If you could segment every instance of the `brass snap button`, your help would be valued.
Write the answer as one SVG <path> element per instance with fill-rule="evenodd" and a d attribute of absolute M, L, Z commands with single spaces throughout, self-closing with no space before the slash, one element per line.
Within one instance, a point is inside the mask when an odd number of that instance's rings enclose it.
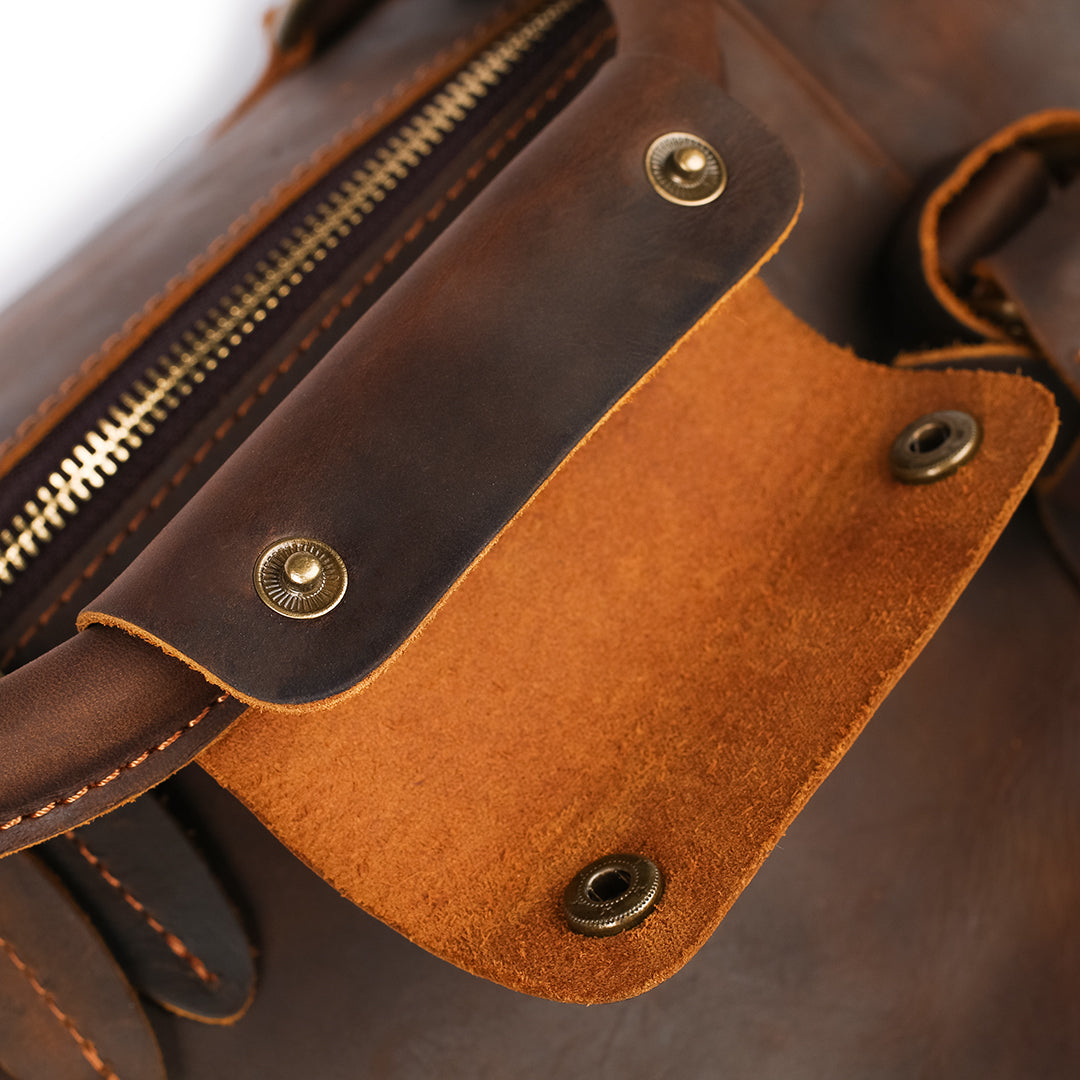
<path fill-rule="evenodd" d="M 261 600 L 274 611 L 289 618 L 310 619 L 326 614 L 341 601 L 347 585 L 347 572 L 343 560 L 331 547 L 317 540 L 301 537 L 279 541 L 266 548 L 258 558 L 254 571 L 254 585 Z"/>
<path fill-rule="evenodd" d="M 571 931 L 590 936 L 610 936 L 637 925 L 650 913 L 662 894 L 664 885 L 662 873 L 653 861 L 643 856 L 631 854 L 614 854 L 591 863 L 576 874 L 563 893 L 564 913 Z"/>
<path fill-rule="evenodd" d="M 715 200 L 723 191 L 727 182 L 727 172 L 725 164 L 715 149 L 705 141 L 689 133 L 673 132 L 658 137 L 649 147 L 645 157 L 646 173 L 654 189 L 666 200 L 681 205 L 703 205 Z"/>
<path fill-rule="evenodd" d="M 895 439 L 890 452 L 890 466 L 894 477 L 906 483 L 929 483 L 950 475 L 973 457 L 980 445 L 982 434 L 979 422 L 968 413 L 957 410 L 942 410 L 923 416 L 906 427 Z"/>

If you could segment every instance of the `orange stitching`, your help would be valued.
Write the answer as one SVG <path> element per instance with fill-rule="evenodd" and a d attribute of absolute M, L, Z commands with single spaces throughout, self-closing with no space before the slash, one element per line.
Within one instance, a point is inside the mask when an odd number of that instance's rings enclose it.
<path fill-rule="evenodd" d="M 126 770 L 133 770 L 146 761 L 153 753 L 166 750 L 176 742 L 184 732 L 195 728 L 210 712 L 213 708 L 229 699 L 229 694 L 222 694 L 196 716 L 162 742 L 115 769 L 105 777 L 85 785 L 76 792 L 61 799 L 54 800 L 35 811 L 15 817 L 0 825 L 0 831 L 5 831 L 14 827 L 25 821 L 40 819 L 60 806 L 69 806 L 83 798 L 90 790 L 103 788 L 114 781 Z"/>
<path fill-rule="evenodd" d="M 480 21 L 468 32 L 414 70 L 411 76 L 401 82 L 312 153 L 307 161 L 296 165 L 287 177 L 273 186 L 268 193 L 258 199 L 207 246 L 204 252 L 189 261 L 183 272 L 169 279 L 161 290 L 150 297 L 139 311 L 128 317 L 117 332 L 109 336 L 96 351 L 84 359 L 75 373 L 63 380 L 55 391 L 44 399 L 32 414 L 19 423 L 12 435 L 0 442 L 0 460 L 31 434 L 55 407 L 115 349 L 135 348 L 139 343 L 136 333 L 157 310 L 169 315 L 168 302 L 192 282 L 231 241 L 245 242 L 244 233 L 264 215 L 280 204 L 282 210 L 288 203 L 287 194 L 295 189 L 295 197 L 303 193 L 305 183 L 315 180 L 321 167 L 332 167 L 334 154 L 343 150 L 350 138 L 377 116 L 391 113 L 397 104 L 436 69 L 460 53 L 471 53 L 475 46 L 510 16 L 531 7 L 530 3 L 506 5 L 493 15 Z M 135 342 L 125 345 L 125 338 L 136 338 Z"/>
<path fill-rule="evenodd" d="M 99 874 L 106 882 L 120 893 L 126 903 L 142 916 L 148 925 L 162 938 L 169 949 L 179 958 L 185 961 L 199 979 L 209 986 L 215 985 L 219 980 L 218 975 L 212 973 L 201 959 L 190 951 L 179 937 L 166 929 L 162 923 L 150 913 L 146 907 L 108 868 L 101 859 L 90 850 L 82 839 L 69 829 L 64 835 L 73 843 L 80 854 Z"/>
<path fill-rule="evenodd" d="M 480 174 L 487 163 L 495 160 L 509 144 L 517 138 L 525 126 L 535 120 L 541 109 L 564 89 L 615 35 L 615 28 L 607 27 L 560 76 L 486 152 L 483 158 L 477 160 L 422 217 L 418 218 L 384 254 L 323 318 L 320 322 L 258 387 L 175 474 L 152 497 L 148 506 L 137 513 L 125 528 L 113 538 L 102 552 L 95 556 L 79 575 L 6 652 L 0 660 L 0 670 L 4 669 L 33 638 L 74 596 L 79 588 L 93 577 L 107 557 L 113 555 L 125 541 L 139 529 L 149 515 L 150 509 L 158 509 L 169 493 L 179 486 L 195 466 L 201 463 L 213 448 L 270 388 L 277 379 L 288 372 L 293 365 L 355 300 L 365 286 L 370 286 L 408 243 L 414 242 L 428 224 L 434 224 L 451 203 L 455 201 Z"/>
<path fill-rule="evenodd" d="M 54 995 L 44 987 L 33 970 L 26 964 L 7 940 L 0 938 L 0 946 L 15 967 L 28 981 L 38 996 L 42 998 L 48 1008 L 77 1044 L 84 1058 L 95 1072 L 105 1080 L 119 1080 L 118 1075 L 102 1058 L 94 1042 L 82 1035 L 76 1027 L 73 1020 L 61 1009 Z"/>

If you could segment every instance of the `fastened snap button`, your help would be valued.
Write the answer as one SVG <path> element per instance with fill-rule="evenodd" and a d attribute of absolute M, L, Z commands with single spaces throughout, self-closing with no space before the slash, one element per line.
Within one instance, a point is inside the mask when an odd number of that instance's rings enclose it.
<path fill-rule="evenodd" d="M 725 188 L 727 181 L 727 172 L 725 164 L 715 149 L 705 141 L 689 133 L 671 132 L 657 138 L 648 148 L 645 158 L 646 172 L 653 187 L 664 199 L 677 204 L 693 206 L 706 204 L 717 198 Z"/>
<path fill-rule="evenodd" d="M 326 614 L 341 601 L 347 585 L 347 572 L 343 560 L 333 549 L 320 541 L 304 537 L 281 540 L 267 547 L 259 557 L 254 568 L 254 585 L 261 600 L 275 612 L 290 618 L 311 619 Z"/>
<path fill-rule="evenodd" d="M 592 936 L 610 936 L 637 925 L 650 913 L 663 893 L 664 883 L 662 874 L 655 862 L 643 856 L 621 853 L 598 859 L 578 872 L 566 888 L 563 899 L 565 916 L 570 929 L 577 933 Z"/>
<path fill-rule="evenodd" d="M 906 427 L 894 440 L 890 453 L 890 467 L 895 478 L 906 483 L 929 483 L 950 475 L 972 458 L 977 451 L 982 437 L 981 427 L 976 419 L 968 413 L 957 410 L 942 410 L 925 415 Z"/>

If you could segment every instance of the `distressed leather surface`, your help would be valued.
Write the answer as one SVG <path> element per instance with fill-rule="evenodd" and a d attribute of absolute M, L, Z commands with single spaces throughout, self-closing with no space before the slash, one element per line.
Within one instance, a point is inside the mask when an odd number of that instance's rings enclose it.
<path fill-rule="evenodd" d="M 191 1076 L 231 1076 L 250 1062 L 285 1075 L 309 1068 L 317 1044 L 323 1076 L 350 1077 L 363 1068 L 392 1077 L 548 1076 L 569 1071 L 599 1075 L 775 1078 L 1068 1076 L 1080 1060 L 1080 961 L 1075 952 L 1080 813 L 1075 808 L 1078 604 L 1072 583 L 1048 548 L 1029 509 L 1008 531 L 955 609 L 847 756 L 808 805 L 694 962 L 662 986 L 636 1000 L 588 1009 L 531 999 L 469 977 L 423 953 L 353 907 L 284 852 L 247 813 L 188 772 L 183 777 L 220 831 L 229 863 L 248 884 L 266 940 L 263 994 L 243 1026 L 212 1042 L 192 1027 L 176 1032 Z M 722 22 L 731 90 L 783 135 L 803 167 L 808 198 L 799 227 L 763 274 L 783 301 L 833 338 L 884 358 L 893 356 L 882 296 L 868 285 L 877 255 L 912 186 L 941 158 L 958 154 L 1021 113 L 1078 103 L 1075 8 L 1067 3 L 1034 4 L 1018 22 L 1012 6 L 941 3 L 913 9 L 904 1 L 850 9 L 850 5 L 724 4 Z"/>
<path fill-rule="evenodd" d="M 873 5 L 851 0 L 721 0 L 721 6 L 737 18 L 742 11 L 755 16 L 775 63 L 786 53 L 797 63 L 784 65 L 794 75 L 797 65 L 811 78 L 801 81 L 805 96 L 818 104 L 822 126 L 844 125 L 848 140 L 859 153 L 881 155 L 912 179 L 920 178 L 921 163 L 942 162 L 1019 117 L 1046 108 L 1072 106 L 1080 99 L 1080 71 L 1072 61 L 1078 25 L 1076 7 L 1068 0 L 1027 0 L 1018 7 L 1009 0 L 991 0 L 977 6 L 953 0 L 887 0 Z M 834 107 L 820 110 L 828 95 Z"/>
<path fill-rule="evenodd" d="M 764 260 L 788 227 L 799 202 L 797 175 L 781 146 L 740 108 L 685 67 L 654 56 L 619 57 L 608 63 L 575 101 L 498 177 L 243 446 L 123 575 L 81 613 L 80 627 L 96 622 L 123 627 L 167 648 L 243 699 L 291 707 L 351 692 L 397 650 L 551 472 L 717 299 Z M 266 608 L 254 590 L 251 570 L 268 544 L 290 536 L 314 536 L 341 553 L 351 580 L 340 605 L 318 620 L 288 620 Z M 719 146 L 730 176 L 722 198 L 704 207 L 677 207 L 656 195 L 645 176 L 644 151 L 659 133 L 688 130 Z M 206 594 L 214 597 L 214 618 L 207 619 Z"/>
<path fill-rule="evenodd" d="M 283 200 L 305 188 L 329 163 L 425 95 L 479 47 L 509 25 L 526 4 L 501 5 L 493 0 L 397 0 L 380 6 L 365 20 L 363 33 L 350 36 L 316 64 L 268 89 L 229 129 L 213 139 L 157 187 L 0 316 L 0 372 L 5 392 L 0 397 L 0 473 L 44 436 L 88 387 L 95 385 L 217 266 L 274 214 Z"/>
<path fill-rule="evenodd" d="M 1045 397 L 1036 388 L 1020 383 L 1013 383 L 1001 376 L 948 376 L 945 383 L 939 381 L 933 385 L 940 391 L 947 382 L 955 395 L 961 387 L 976 388 L 973 408 L 987 413 L 986 422 L 993 428 L 995 409 L 1002 409 L 998 422 L 1005 428 L 1024 432 L 1031 441 L 1026 444 L 1019 442 L 1010 449 L 1016 456 L 1008 460 L 1008 467 L 995 479 L 1001 486 L 997 488 L 984 486 L 991 467 L 995 461 L 992 450 L 984 449 L 978 462 L 966 476 L 958 479 L 958 483 L 971 501 L 965 504 L 972 515 L 969 520 L 970 531 L 959 530 L 953 534 L 953 540 L 957 544 L 955 561 L 943 565 L 928 566 L 911 547 L 904 547 L 914 564 L 911 571 L 920 582 L 921 588 L 913 590 L 911 574 L 897 575 L 903 583 L 904 596 L 918 595 L 926 606 L 916 610 L 911 608 L 910 601 L 906 601 L 908 612 L 907 617 L 890 625 L 891 636 L 883 636 L 880 643 L 885 652 L 883 656 L 869 664 L 862 677 L 868 681 L 849 687 L 846 708 L 838 710 L 823 689 L 805 688 L 805 697 L 801 698 L 811 716 L 829 701 L 828 722 L 822 717 L 825 727 L 818 728 L 812 723 L 797 751 L 793 751 L 789 758 L 782 759 L 784 765 L 783 780 L 778 779 L 768 788 L 770 799 L 762 800 L 760 791 L 753 785 L 741 792 L 741 797 L 736 797 L 739 785 L 717 765 L 709 784 L 716 778 L 719 789 L 725 792 L 727 797 L 735 797 L 735 803 L 748 806 L 769 807 L 762 811 L 757 831 L 751 830 L 745 835 L 736 838 L 725 831 L 721 847 L 731 854 L 730 865 L 706 884 L 698 881 L 699 889 L 693 889 L 683 884 L 692 880 L 690 876 L 680 877 L 677 873 L 676 878 L 688 891 L 686 895 L 708 895 L 710 900 L 695 911 L 677 910 L 670 892 L 664 910 L 676 913 L 671 919 L 681 919 L 682 923 L 666 941 L 650 947 L 646 940 L 645 927 L 636 935 L 627 935 L 620 939 L 621 943 L 603 954 L 592 948 L 587 964 L 580 961 L 582 950 L 580 940 L 566 944 L 566 935 L 553 916 L 552 896 L 558 894 L 552 888 L 553 881 L 564 882 L 570 865 L 571 854 L 564 851 L 561 855 L 561 861 L 553 860 L 549 880 L 540 883 L 533 893 L 519 905 L 519 919 L 530 915 L 535 917 L 538 905 L 547 910 L 546 924 L 549 933 L 556 936 L 541 940 L 535 935 L 530 947 L 535 950 L 532 964 L 508 964 L 489 949 L 478 950 L 466 940 L 462 942 L 460 914 L 455 921 L 453 910 L 447 909 L 448 913 L 442 924 L 423 927 L 416 934 L 423 937 L 428 946 L 453 957 L 458 961 L 508 983 L 526 988 L 533 992 L 544 993 L 581 1000 L 594 1000 L 633 993 L 644 988 L 678 967 L 707 935 L 726 906 L 746 880 L 775 839 L 778 832 L 835 760 L 836 753 L 848 742 L 897 673 L 909 661 L 912 654 L 955 596 L 957 590 L 985 550 L 986 543 L 1003 521 L 1006 514 L 1030 479 L 1034 467 L 1047 446 L 1047 438 L 1052 424 L 1051 411 Z M 314 792 L 318 790 L 313 773 L 301 770 L 297 755 L 284 755 L 297 764 L 296 775 L 304 779 L 296 785 L 303 790 L 303 802 L 299 814 L 294 800 L 282 796 L 281 786 L 274 784 L 275 794 L 266 798 L 262 806 L 263 813 L 274 821 L 275 826 L 282 832 L 291 835 L 295 819 L 305 819 L 307 824 L 302 841 L 292 840 L 298 848 L 303 848 L 306 858 L 321 862 L 321 869 L 333 879 L 339 888 L 344 888 L 357 898 L 362 898 L 385 917 L 393 919 L 396 925 L 405 926 L 405 916 L 391 911 L 377 897 L 363 896 L 342 871 L 328 858 L 320 857 L 320 846 L 329 842 L 332 831 L 324 827 L 320 831 L 310 827 L 317 819 L 313 806 Z M 801 350 L 822 359 L 821 373 L 830 370 L 830 365 L 837 361 L 835 355 L 830 359 L 829 350 L 795 321 L 786 321 L 781 311 L 770 307 L 770 301 L 762 298 L 761 292 L 751 292 L 766 313 L 753 315 L 750 308 L 737 308 L 739 319 L 729 328 L 730 336 L 722 335 L 720 339 L 737 341 L 741 347 L 737 352 L 756 357 L 761 346 L 760 341 L 773 341 L 765 332 L 766 328 L 786 327 L 789 335 L 787 345 L 774 341 L 777 355 L 768 358 L 775 364 L 792 363 L 792 357 Z M 784 515 L 780 516 L 779 523 L 771 520 L 776 517 L 775 509 L 780 506 L 789 507 L 799 505 L 797 498 L 793 502 L 792 491 L 798 491 L 805 497 L 808 490 L 804 481 L 790 476 L 786 480 L 793 486 L 782 494 L 779 488 L 771 489 L 775 503 L 771 504 L 772 512 L 757 519 L 759 527 L 755 529 L 744 521 L 745 530 L 718 528 L 719 522 L 706 516 L 706 520 L 711 520 L 713 529 L 743 540 L 742 551 L 750 537 L 758 537 L 757 545 L 766 551 L 772 550 L 777 558 L 776 542 L 782 550 L 787 546 L 782 539 Z M 732 708 L 732 727 L 729 738 L 733 746 L 752 747 L 761 753 L 763 744 L 767 747 L 770 740 L 754 733 L 753 716 L 757 715 L 761 705 L 755 702 L 754 695 L 762 691 L 762 686 L 752 678 L 747 685 L 735 681 L 742 695 L 736 699 L 746 711 L 740 712 L 739 703 Z M 838 397 L 827 400 L 830 395 L 822 395 L 822 401 L 809 392 L 806 397 L 798 399 L 805 413 L 805 421 L 815 427 L 817 443 L 824 442 L 826 432 L 831 433 L 835 424 L 846 419 L 848 412 L 861 410 L 864 422 L 869 418 L 864 405 L 851 406 Z M 714 442 L 711 457 L 716 458 L 719 447 L 726 446 L 726 436 L 752 415 L 746 403 L 751 399 L 744 394 L 742 398 L 736 398 L 735 413 L 725 414 L 715 406 L 709 418 L 694 415 L 696 422 L 685 425 L 689 432 L 701 431 L 712 432 L 714 441 L 721 435 L 725 436 L 724 440 Z M 748 469 L 745 473 L 735 472 L 726 476 L 728 498 L 712 501 L 700 491 L 695 493 L 699 499 L 704 498 L 704 503 L 698 503 L 692 499 L 684 500 L 689 507 L 698 508 L 703 505 L 713 507 L 720 505 L 725 507 L 738 506 L 740 497 L 754 488 L 747 478 L 759 476 L 764 459 L 759 459 L 757 472 L 746 462 L 739 463 Z M 884 474 L 884 448 L 893 434 L 918 412 L 906 412 L 901 417 L 899 402 L 893 402 L 894 411 L 875 417 L 881 423 L 887 416 L 888 423 L 881 426 L 888 428 L 887 436 L 879 434 L 879 448 L 871 473 L 881 479 Z M 579 593 L 574 593 L 576 609 L 606 613 L 610 606 L 611 617 L 617 620 L 616 607 L 595 602 L 594 594 L 585 588 Z M 710 596 L 710 602 L 737 611 L 750 610 L 747 597 L 737 590 L 728 597 L 719 589 Z M 697 393 L 692 396 L 700 408 L 708 398 L 700 391 L 703 386 L 725 387 L 727 372 L 723 367 L 712 372 L 711 379 L 699 373 L 698 377 L 702 380 Z M 699 854 L 690 854 L 684 849 L 667 858 L 684 871 L 691 867 L 699 873 L 700 859 Z M 340 801 L 334 788 L 334 776 L 323 778 L 327 798 L 322 801 L 330 808 L 330 824 L 336 821 L 335 814 Z M 335 843 L 333 849 L 347 853 L 342 857 L 350 860 L 352 875 L 356 874 L 356 851 L 360 850 L 352 840 L 347 844 Z M 700 509 L 695 509 L 689 521 L 685 522 L 681 532 L 672 531 L 672 535 L 691 536 L 693 528 L 704 529 L 700 516 Z M 835 626 L 836 635 L 828 640 L 838 656 L 850 654 L 850 645 Z M 709 709 L 692 709 L 700 730 L 709 731 L 709 723 L 715 719 Z M 610 805 L 605 809 L 609 820 L 618 828 L 625 828 L 626 814 L 620 812 L 616 806 Z M 875 372 L 874 377 L 912 380 L 907 384 L 914 388 L 920 377 L 896 373 L 890 374 L 869 368 L 865 370 Z M 861 564 L 856 557 L 852 565 L 858 565 L 861 571 L 873 572 L 874 562 L 869 549 L 859 549 L 859 555 L 867 560 Z M 244 795 L 255 802 L 259 796 L 252 794 L 262 780 L 256 764 L 256 774 L 244 778 L 250 789 Z M 823 526 L 828 517 L 824 512 L 821 516 L 823 538 L 829 542 L 824 550 L 836 554 L 835 535 Z M 494 782 L 486 788 L 501 797 L 507 792 L 522 791 L 522 784 L 516 788 Z M 852 497 L 858 505 L 858 496 L 852 494 L 842 498 L 838 492 L 829 492 L 837 501 L 835 506 L 846 510 Z M 424 823 L 434 820 L 449 820 L 436 801 L 435 809 L 428 812 L 428 817 L 421 817 Z M 342 769 L 338 773 L 350 793 L 355 784 L 352 770 Z M 694 628 L 697 640 L 701 638 L 700 624 L 684 619 L 680 610 L 677 621 L 680 627 L 689 626 Z M 547 713 L 557 721 L 569 715 L 577 715 L 574 710 L 554 708 Z M 400 665 L 396 665 L 386 676 L 372 684 L 372 693 L 378 693 L 380 687 L 388 684 L 389 676 L 394 674 Z M 819 519 L 807 509 L 800 514 L 794 513 L 791 520 L 798 520 L 802 523 Z M 606 837 L 601 817 L 594 839 L 598 843 L 603 839 L 612 839 L 609 825 Z M 606 493 L 628 488 L 624 478 L 620 485 L 606 483 L 600 486 Z M 773 376 L 778 386 L 797 383 L 790 374 L 782 377 L 778 373 Z M 907 544 L 911 544 L 910 523 L 906 521 L 904 531 L 898 527 L 897 537 L 903 535 Z M 514 941 L 521 940 L 521 922 L 515 926 L 511 926 L 508 933 Z M 833 582 L 828 582 L 829 598 L 835 603 L 842 594 L 837 591 Z M 613 535 L 620 538 L 635 535 L 634 529 L 616 528 Z M 547 674 L 558 678 L 559 666 L 548 662 L 544 667 Z M 494 820 L 512 821 L 516 815 L 506 812 L 492 815 Z M 689 560 L 691 565 L 709 565 L 699 552 Z M 803 612 L 815 609 L 815 605 L 795 603 L 794 611 Z M 427 897 L 421 897 L 421 908 L 430 913 L 431 895 L 430 891 Z M 746 326 L 753 326 L 758 335 L 752 340 L 745 336 L 739 337 L 740 332 L 746 335 Z M 768 417 L 775 413 L 776 401 L 770 407 L 761 409 L 759 416 Z M 653 707 L 648 714 L 654 723 L 665 714 Z M 469 908 L 473 927 L 477 925 L 474 911 L 475 899 L 464 905 Z M 667 661 L 659 660 L 649 653 L 651 663 L 659 665 L 659 670 L 666 670 Z M 475 931 L 477 938 L 491 940 L 490 927 L 482 931 Z M 656 558 L 641 558 L 636 561 L 639 566 L 650 565 L 658 562 Z M 349 730 L 359 729 L 361 736 L 365 735 L 364 724 L 353 720 Z M 643 826 L 638 843 L 646 842 L 650 834 L 647 826 Z M 657 425 L 666 433 L 672 430 L 673 426 L 670 419 Z M 809 373 L 811 366 L 807 363 L 796 369 L 801 377 Z M 632 593 L 634 607 L 639 610 L 642 602 L 640 594 Z M 314 741 L 312 745 L 323 750 L 330 744 L 324 739 Z M 534 630 L 528 639 L 531 646 L 542 640 Z M 765 380 L 760 387 L 762 394 L 772 389 L 774 385 Z M 880 596 L 880 588 L 859 591 L 870 596 Z M 626 720 L 617 714 L 612 719 L 617 722 L 609 727 L 621 731 L 618 722 Z M 712 805 L 723 805 L 725 798 L 715 798 L 716 792 L 712 792 Z M 1011 424 L 1003 420 L 1011 407 L 1020 410 L 1011 414 Z M 377 887 L 369 877 L 363 884 L 373 892 Z M 651 925 L 655 927 L 664 925 L 659 912 Z M 768 370 L 767 364 L 750 365 L 750 370 L 757 368 L 761 372 Z M 688 584 L 702 588 L 699 579 L 692 575 Z M 618 655 L 632 655 L 626 647 L 615 649 Z M 317 754 L 314 767 L 325 763 L 325 757 Z M 582 669 L 591 674 L 596 670 L 595 662 Z M 665 455 L 670 448 L 665 440 L 655 444 L 664 448 Z M 458 775 L 454 769 L 439 772 L 439 775 Z M 715 614 L 707 617 L 706 625 L 710 625 L 718 618 Z M 667 565 L 685 567 L 685 563 L 670 560 Z M 737 651 L 723 650 L 733 658 L 741 655 Z M 903 406 L 911 409 L 915 403 L 904 399 Z M 557 640 L 565 653 L 565 641 L 556 637 L 550 640 Z M 738 660 L 731 660 L 734 672 L 739 670 Z M 489 740 L 477 739 L 476 745 L 486 746 Z M 596 961 L 602 956 L 601 971 L 596 971 Z M 1006 463 L 1006 458 L 997 458 L 997 464 L 1003 467 Z M 461 873 L 473 869 L 466 863 L 461 867 Z M 570 680 L 566 689 L 572 697 L 573 684 Z M 505 551 L 505 539 L 495 553 Z M 670 609 L 677 611 L 678 607 L 673 597 Z M 692 590 L 689 603 L 700 595 Z M 430 638 L 432 631 L 430 625 L 424 640 Z M 643 722 L 638 725 L 645 732 L 649 728 Z M 404 760 L 412 761 L 415 755 L 405 755 Z M 839 415 L 829 410 L 843 407 Z M 884 520 L 889 520 L 889 514 L 880 511 Z M 663 775 L 667 764 L 660 766 L 659 773 Z M 764 520 L 770 521 L 768 527 L 760 528 Z M 469 700 L 458 693 L 456 700 Z M 580 464 L 581 454 L 571 464 Z M 764 626 L 772 627 L 772 623 L 766 618 Z M 742 478 L 741 482 L 731 479 L 732 475 Z M 583 452 L 590 452 L 595 440 Z M 538 520 L 534 507 L 531 518 Z M 333 759 L 341 758 L 342 754 L 332 754 Z M 702 460 L 702 455 L 693 455 L 697 461 Z M 840 430 L 851 431 L 841 423 Z M 799 623 L 796 619 L 794 624 L 788 623 L 788 629 Z M 587 779 L 588 771 L 578 773 Z M 867 582 L 860 579 L 860 586 L 865 587 Z M 559 625 L 557 620 L 550 620 L 553 626 Z M 788 641 L 788 648 L 794 647 L 794 642 Z M 695 674 L 704 678 L 704 670 Z M 643 543 L 648 533 L 641 533 Z M 403 857 L 407 857 L 406 849 L 402 847 Z M 1003 444 L 999 441 L 998 448 L 1001 453 Z M 669 641 L 677 640 L 677 636 L 670 636 Z M 700 763 L 701 755 L 697 754 L 695 759 Z M 656 835 L 660 830 L 654 828 L 652 835 Z M 927 411 L 933 405 L 929 404 L 922 411 Z M 955 492 L 959 489 L 954 485 L 950 490 Z M 656 389 L 652 384 L 645 391 Z M 687 476 L 697 476 L 692 470 Z M 238 490 L 243 490 L 245 485 L 238 485 Z M 413 655 L 419 645 L 413 645 Z M 371 698 L 364 703 L 370 707 Z M 559 940 L 563 940 L 561 945 L 553 944 Z M 757 550 L 751 543 L 748 549 Z M 647 787 L 644 794 L 652 794 Z M 919 382 L 922 387 L 931 384 Z M 651 743 L 657 741 L 654 733 Z M 861 493 L 863 488 L 852 489 Z M 618 700 L 617 696 L 611 696 L 611 700 Z M 822 376 L 827 383 L 830 377 Z M 718 684 L 710 683 L 716 690 Z M 754 775 L 754 769 L 750 769 L 750 775 Z M 589 852 L 591 858 L 597 852 Z M 692 844 L 689 852 L 695 851 Z M 525 685 L 536 685 L 535 681 Z M 718 677 L 710 674 L 709 679 Z M 711 550 L 712 557 L 718 557 Z M 895 573 L 895 566 L 889 569 Z M 596 581 L 589 581 L 591 587 Z M 594 760 L 601 760 L 601 754 Z M 823 554 L 819 548 L 819 558 Z M 831 728 L 830 724 L 840 724 Z M 919 577 L 920 572 L 927 576 Z M 757 490 L 754 495 L 761 496 Z M 817 577 L 819 583 L 824 579 Z M 752 753 L 748 761 L 754 758 Z M 579 962 L 575 965 L 575 956 Z M 778 532 L 769 531 L 775 528 Z M 589 943 L 590 947 L 597 943 Z"/>

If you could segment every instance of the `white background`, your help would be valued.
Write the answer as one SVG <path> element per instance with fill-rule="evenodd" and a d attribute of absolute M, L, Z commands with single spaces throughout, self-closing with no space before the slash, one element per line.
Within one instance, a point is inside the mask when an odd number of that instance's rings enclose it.
<path fill-rule="evenodd" d="M 263 16 L 271 0 L 0 0 L 0 310 L 88 238 L 185 154 L 195 153 L 206 132 L 254 85 L 269 55 Z"/>

